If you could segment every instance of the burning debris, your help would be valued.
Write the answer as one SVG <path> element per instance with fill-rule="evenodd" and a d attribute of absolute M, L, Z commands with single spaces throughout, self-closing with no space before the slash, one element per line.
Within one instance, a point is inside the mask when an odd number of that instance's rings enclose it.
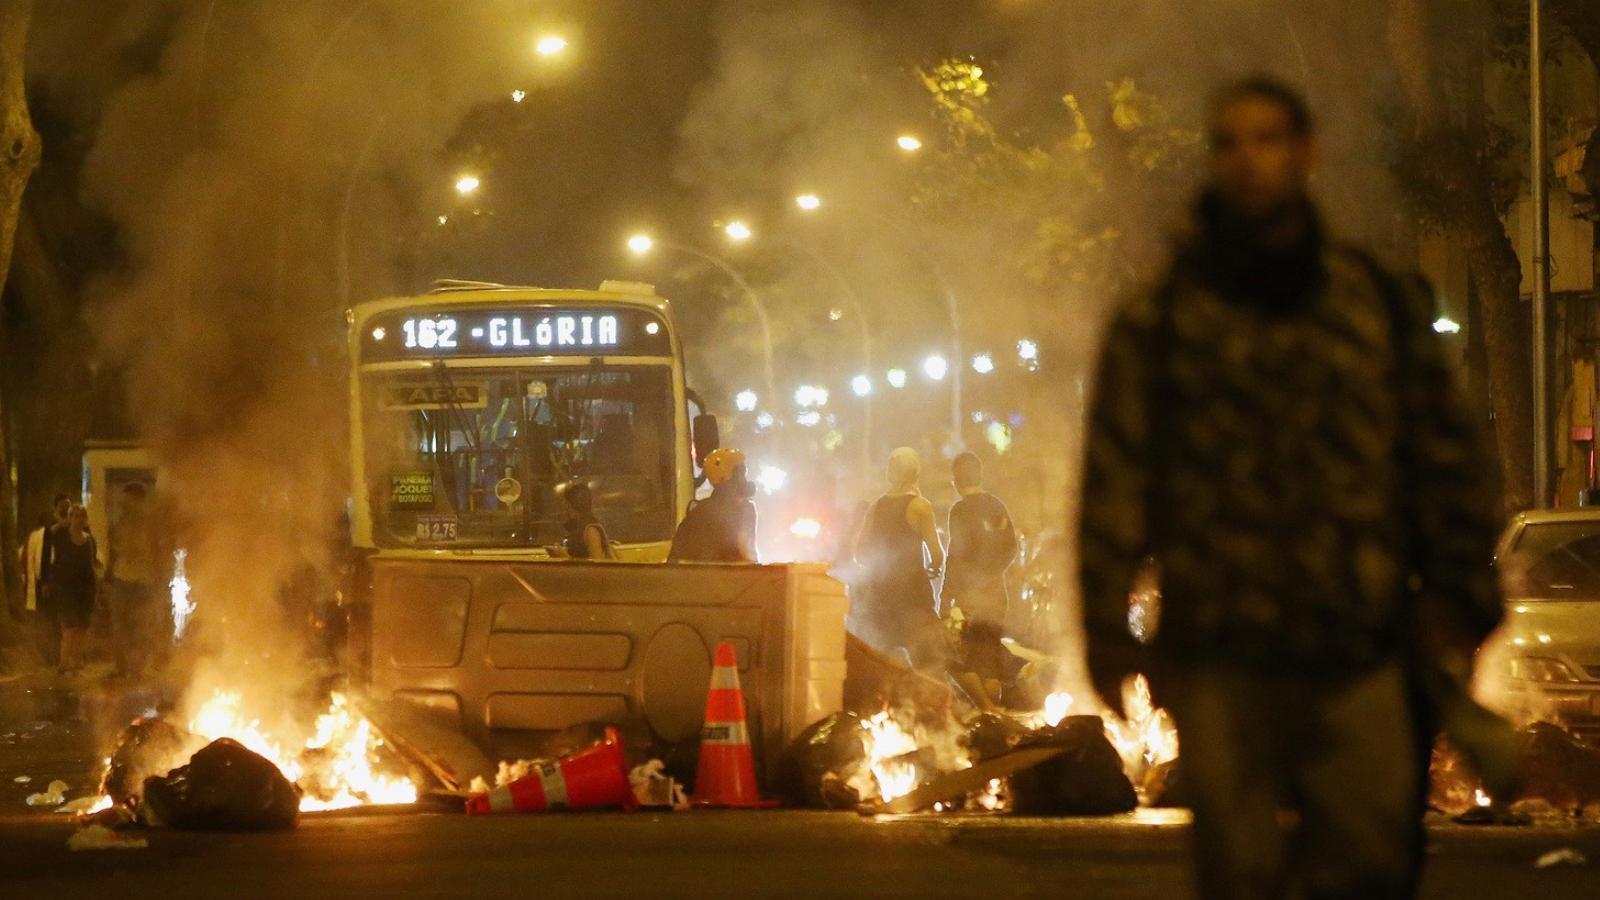
<path fill-rule="evenodd" d="M 124 820 L 143 819 L 149 823 L 199 828 L 193 823 L 216 822 L 212 827 L 289 827 L 294 821 L 280 809 L 292 792 L 294 813 L 345 808 L 359 805 L 414 803 L 419 789 L 373 725 L 344 693 L 333 692 L 326 710 L 318 716 L 308 736 L 277 735 L 243 712 L 239 693 L 217 689 L 196 711 L 184 728 L 158 716 L 140 718 L 124 729 L 107 761 L 98 803 L 91 813 L 116 805 Z"/>

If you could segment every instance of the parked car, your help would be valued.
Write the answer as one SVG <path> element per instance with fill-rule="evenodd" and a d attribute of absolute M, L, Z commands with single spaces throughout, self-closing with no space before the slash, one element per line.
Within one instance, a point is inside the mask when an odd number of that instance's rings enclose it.
<path fill-rule="evenodd" d="M 1527 716 L 1553 720 L 1590 737 L 1600 736 L 1600 508 L 1587 507 L 1573 510 L 1523 512 L 1514 518 L 1502 538 L 1495 559 L 1506 591 L 1507 619 L 1483 656 L 1490 666 L 1501 666 L 1511 711 Z"/>

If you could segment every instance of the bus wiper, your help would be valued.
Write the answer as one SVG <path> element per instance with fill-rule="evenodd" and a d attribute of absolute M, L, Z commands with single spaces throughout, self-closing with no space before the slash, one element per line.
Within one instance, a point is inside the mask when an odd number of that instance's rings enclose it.
<path fill-rule="evenodd" d="M 478 443 L 476 426 L 469 422 L 463 408 L 456 398 L 456 387 L 447 367 L 443 360 L 435 360 L 432 367 L 437 383 L 444 391 L 443 403 L 448 417 L 453 414 L 455 421 L 466 438 L 469 448 L 475 456 L 481 457 L 481 451 Z M 447 440 L 447 452 L 453 442 Z"/>

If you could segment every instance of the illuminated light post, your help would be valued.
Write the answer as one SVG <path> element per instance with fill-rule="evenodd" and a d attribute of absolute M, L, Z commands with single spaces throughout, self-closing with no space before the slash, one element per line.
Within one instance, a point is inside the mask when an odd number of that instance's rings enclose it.
<path fill-rule="evenodd" d="M 916 136 L 909 134 L 901 134 L 896 139 L 896 143 L 899 149 L 907 153 L 914 153 L 922 149 L 923 145 L 921 141 Z"/>
<path fill-rule="evenodd" d="M 735 242 L 743 242 L 751 238 L 754 233 L 746 223 L 736 220 L 728 223 L 724 226 L 723 231 L 729 239 Z"/>
<path fill-rule="evenodd" d="M 822 204 L 820 197 L 813 193 L 806 193 L 795 196 L 795 202 L 798 208 L 804 211 L 813 211 L 819 208 Z"/>
<path fill-rule="evenodd" d="M 527 92 L 523 90 L 518 89 L 511 92 L 511 98 L 514 103 L 521 103 L 527 96 Z"/>
<path fill-rule="evenodd" d="M 896 389 L 901 389 L 905 387 L 907 383 L 907 373 L 904 369 L 898 368 L 894 368 L 887 371 L 886 376 L 886 380 L 890 386 Z"/>
<path fill-rule="evenodd" d="M 756 410 L 759 400 L 758 396 L 755 391 L 747 389 L 739 392 L 735 397 L 735 403 L 736 409 L 742 412 L 752 412 Z"/>
<path fill-rule="evenodd" d="M 949 372 L 949 363 L 943 356 L 935 354 L 929 356 L 923 361 L 922 368 L 925 375 L 935 381 L 942 381 Z"/>
<path fill-rule="evenodd" d="M 465 196 L 471 195 L 479 189 L 481 182 L 477 176 L 470 174 L 464 174 L 456 180 L 454 187 L 458 194 Z"/>
<path fill-rule="evenodd" d="M 860 374 L 853 377 L 850 384 L 852 392 L 858 397 L 865 398 L 871 395 L 873 389 L 873 385 L 870 377 L 864 374 Z"/>
<path fill-rule="evenodd" d="M 1441 334 L 1458 334 L 1462 329 L 1461 324 L 1446 316 L 1441 316 L 1432 323 L 1432 327 L 1435 332 Z"/>
<path fill-rule="evenodd" d="M 989 374 L 993 372 L 995 368 L 995 364 L 991 355 L 987 353 L 982 353 L 974 356 L 971 362 L 971 365 L 974 371 L 979 374 Z"/>
<path fill-rule="evenodd" d="M 627 239 L 627 248 L 637 257 L 644 257 L 658 247 L 684 254 L 708 263 L 728 277 L 740 290 L 756 314 L 762 340 L 764 388 L 766 398 L 775 398 L 779 396 L 776 386 L 774 348 L 770 318 L 765 305 L 757 291 L 727 260 L 701 249 L 681 243 L 658 240 L 645 233 L 636 233 Z"/>
<path fill-rule="evenodd" d="M 567 40 L 559 35 L 546 35 L 539 37 L 534 46 L 535 52 L 541 56 L 550 57 L 562 53 L 568 46 Z"/>

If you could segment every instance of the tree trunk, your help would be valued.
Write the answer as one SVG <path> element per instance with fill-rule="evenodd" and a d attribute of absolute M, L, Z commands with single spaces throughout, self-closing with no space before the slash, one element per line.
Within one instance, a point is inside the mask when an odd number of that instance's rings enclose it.
<path fill-rule="evenodd" d="M 29 179 L 40 159 L 40 140 L 32 125 L 27 106 L 24 77 L 27 37 L 33 6 L 32 0 L 0 0 L 0 285 L 4 284 L 9 269 L 22 195 Z M 7 593 L 16 582 L 16 549 L 18 545 L 16 514 L 14 468 L 11 461 L 10 414 L 4 395 L 5 373 L 0 370 L 0 577 L 0 593 Z"/>
<path fill-rule="evenodd" d="M 1428 0 L 1397 0 L 1390 7 L 1388 45 L 1413 120 L 1415 142 L 1428 148 L 1429 177 L 1444 187 L 1450 203 L 1450 229 L 1463 240 L 1469 261 L 1469 272 L 1483 316 L 1474 325 L 1481 330 L 1485 355 L 1494 441 L 1500 462 L 1504 503 L 1508 511 L 1532 506 L 1533 411 L 1531 357 L 1525 323 L 1526 311 L 1520 300 L 1521 263 L 1494 206 L 1489 162 L 1470 143 L 1475 127 L 1453 128 L 1442 89 L 1443 67 L 1437 62 Z M 1457 47 L 1454 52 L 1479 52 Z M 1481 107 L 1468 113 L 1481 115 Z"/>

